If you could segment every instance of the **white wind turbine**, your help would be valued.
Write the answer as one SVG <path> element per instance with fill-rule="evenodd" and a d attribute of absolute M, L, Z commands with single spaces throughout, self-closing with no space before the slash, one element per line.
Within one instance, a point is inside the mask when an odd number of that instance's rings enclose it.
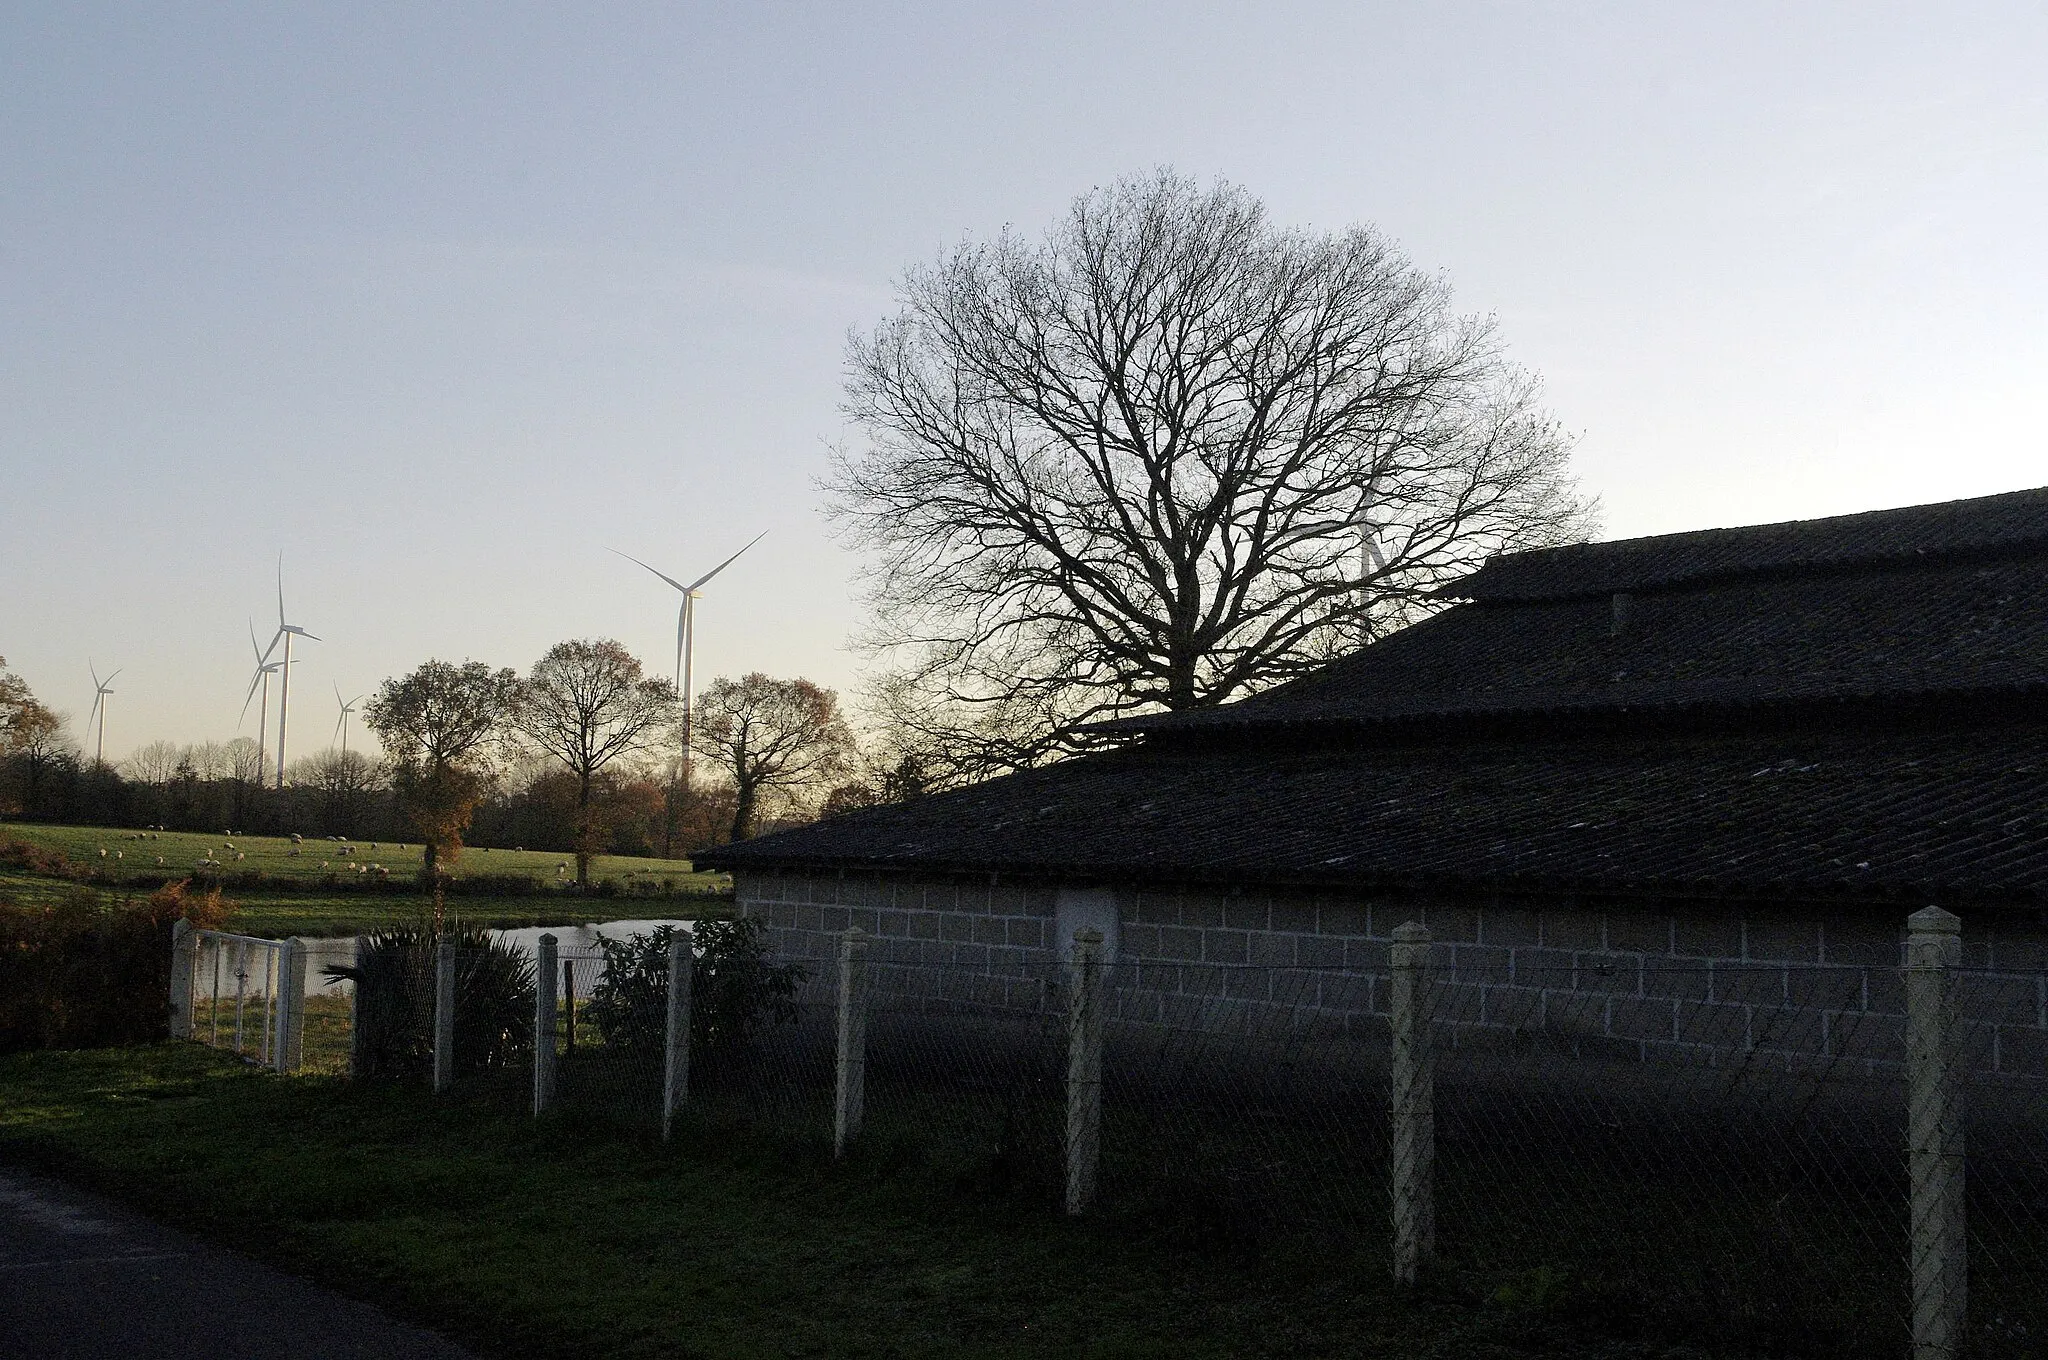
<path fill-rule="evenodd" d="M 104 745 L 107 705 L 106 700 L 114 691 L 110 688 L 112 680 L 121 673 L 118 669 L 103 680 L 97 675 L 96 669 L 89 661 L 89 669 L 95 685 L 95 699 L 87 721 L 90 727 L 96 717 L 98 726 L 97 733 L 95 763 L 104 765 Z"/>
<path fill-rule="evenodd" d="M 348 721 L 356 706 L 365 696 L 361 694 L 350 700 L 343 701 L 337 684 L 335 688 L 335 696 L 339 705 L 339 714 L 336 730 L 336 734 L 339 739 L 341 752 L 345 756 L 348 749 Z"/>
<path fill-rule="evenodd" d="M 766 535 L 764 531 L 708 572 L 686 585 L 636 558 L 613 549 L 613 553 L 641 566 L 681 593 L 682 600 L 679 608 L 674 692 L 680 701 L 682 714 L 680 785 L 685 789 L 690 788 L 691 772 L 692 675 L 694 633 L 694 603 L 702 587 Z"/>
<path fill-rule="evenodd" d="M 282 553 L 278 560 L 278 629 L 269 646 L 274 649 L 280 639 L 284 644 L 280 678 L 280 708 L 279 741 L 277 757 L 277 788 L 283 788 L 286 756 L 289 687 L 292 638 L 303 637 L 309 640 L 322 640 L 302 627 L 287 622 L 282 585 Z"/>
<path fill-rule="evenodd" d="M 247 708 L 261 688 L 261 704 L 259 710 L 259 751 L 256 765 L 258 786 L 263 782 L 264 757 L 267 747 L 267 702 L 270 677 L 282 669 L 284 663 L 270 661 L 271 649 L 262 648 L 256 641 L 251 620 L 250 627 L 250 640 L 255 660 L 255 668 L 240 718 L 245 721 Z M 271 645 L 274 650 L 276 640 L 274 637 Z"/>

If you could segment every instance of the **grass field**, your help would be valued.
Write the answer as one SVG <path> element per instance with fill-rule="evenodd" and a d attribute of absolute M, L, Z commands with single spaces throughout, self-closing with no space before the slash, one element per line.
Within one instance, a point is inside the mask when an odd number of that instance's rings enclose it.
<path fill-rule="evenodd" d="M 1205 1253 L 1054 1213 L 993 1191 L 948 1190 L 884 1155 L 831 1160 L 684 1129 L 673 1147 L 571 1119 L 536 1121 L 499 1107 L 404 1087 L 270 1076 L 193 1044 L 0 1058 L 0 1153 L 129 1199 L 162 1218 L 375 1301 L 492 1355 L 950 1357 L 1475 1357 L 1681 1357 L 1703 1352 L 1604 1335 L 1596 1322 L 1444 1293 L 1396 1294 L 1379 1253 L 1355 1256 L 1291 1249 Z"/>
<path fill-rule="evenodd" d="M 9 823 L 0 824 L 0 841 L 17 840 L 61 853 L 77 867 L 114 876 L 188 874 L 210 854 L 229 883 L 224 894 L 235 906 L 227 928 L 266 936 L 347 934 L 420 920 L 428 908 L 423 895 L 372 889 L 403 885 L 420 867 L 419 844 L 353 842 L 357 855 L 340 855 L 341 843 L 309 841 L 295 848 L 289 839 Z M 688 861 L 603 855 L 592 862 L 592 881 L 616 884 L 616 896 L 570 894 L 558 865 L 573 875 L 573 858 L 552 852 L 470 849 L 452 865 L 453 877 L 524 875 L 544 884 L 538 893 L 522 895 L 467 895 L 458 883 L 447 909 L 462 922 L 489 927 L 556 925 L 627 919 L 699 918 L 725 912 L 730 881 L 723 875 L 697 872 Z M 35 907 L 88 890 L 106 898 L 133 895 L 141 890 L 111 886 L 86 888 L 71 880 L 0 865 L 0 900 Z M 272 880 L 259 887 L 235 886 L 234 876 L 254 871 Z M 369 882 L 369 864 L 383 865 L 390 877 L 382 883 Z"/>
<path fill-rule="evenodd" d="M 423 857 L 420 843 L 308 841 L 296 847 L 290 838 L 170 832 L 142 832 L 124 829 L 11 823 L 0 827 L 0 835 L 60 852 L 79 865 L 115 873 L 190 872 L 202 859 L 213 858 L 226 873 L 249 871 L 319 883 L 329 873 L 369 873 L 379 864 L 393 876 L 417 874 Z M 677 891 L 708 890 L 724 883 L 723 876 L 697 873 L 689 861 L 606 855 L 592 860 L 592 880 L 613 879 L 626 889 L 649 889 L 671 884 Z M 471 848 L 447 868 L 454 879 L 478 875 L 525 875 L 548 885 L 574 877 L 574 856 L 553 852 Z M 355 853 L 342 854 L 345 845 Z"/>

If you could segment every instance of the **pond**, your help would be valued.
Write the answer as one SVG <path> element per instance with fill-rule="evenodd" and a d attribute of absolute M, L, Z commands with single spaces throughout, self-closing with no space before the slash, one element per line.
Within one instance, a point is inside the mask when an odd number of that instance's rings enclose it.
<path fill-rule="evenodd" d="M 489 932 L 493 938 L 510 943 L 530 956 L 535 953 L 540 936 L 554 934 L 565 966 L 571 971 L 577 996 L 585 996 L 603 977 L 603 960 L 595 955 L 597 939 L 617 939 L 650 932 L 662 926 L 691 927 L 694 920 L 636 920 L 495 930 Z M 353 964 L 357 937 L 336 937 L 303 940 L 308 957 L 306 995 L 346 995 L 350 984 L 323 976 L 326 966 Z"/>

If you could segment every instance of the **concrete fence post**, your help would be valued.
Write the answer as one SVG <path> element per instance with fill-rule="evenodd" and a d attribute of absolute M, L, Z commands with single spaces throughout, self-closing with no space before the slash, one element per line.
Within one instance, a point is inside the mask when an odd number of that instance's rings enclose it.
<path fill-rule="evenodd" d="M 1914 1360 L 1952 1360 L 1961 1354 L 1966 1319 L 1967 1289 L 1964 1118 L 1964 1090 L 1956 983 L 1951 971 L 1961 965 L 1960 919 L 1939 907 L 1930 906 L 1909 916 L 1905 971 L 1911 1297 Z"/>
<path fill-rule="evenodd" d="M 433 1090 L 438 1093 L 447 1091 L 452 1083 L 454 1066 L 456 978 L 456 951 L 453 939 L 444 934 L 437 941 L 433 1079 Z"/>
<path fill-rule="evenodd" d="M 309 953 L 304 942 L 295 937 L 286 940 L 282 946 L 279 969 L 279 1002 L 277 1010 L 277 1038 L 272 1047 L 276 1057 L 275 1070 L 283 1075 L 297 1071 L 302 1063 Z"/>
<path fill-rule="evenodd" d="M 169 1001 L 170 1036 L 175 1039 L 189 1039 L 193 1037 L 193 998 L 199 938 L 189 922 L 181 918 L 173 923 Z"/>
<path fill-rule="evenodd" d="M 662 1108 L 662 1138 L 670 1139 L 675 1114 L 687 1099 L 689 1071 L 692 994 L 694 975 L 694 943 L 692 931 L 678 927 L 671 937 L 668 965 L 668 995 L 664 1055 Z"/>
<path fill-rule="evenodd" d="M 349 1019 L 350 1044 L 348 1063 L 348 1076 L 352 1081 L 364 1075 L 366 1050 L 363 1034 L 364 1009 L 362 980 L 369 955 L 368 937 L 358 936 L 353 944 L 353 963 L 357 980 L 351 984 L 349 995 L 350 1000 Z"/>
<path fill-rule="evenodd" d="M 1066 1161 L 1066 1213 L 1079 1216 L 1092 1206 L 1097 1191 L 1100 1153 L 1101 1092 L 1103 1068 L 1103 934 L 1095 928 L 1083 928 L 1075 932 L 1068 1020 L 1069 1053 L 1067 1086 Z"/>
<path fill-rule="evenodd" d="M 1434 1253 L 1434 1120 L 1433 1061 L 1429 1014 L 1430 932 L 1420 923 L 1410 922 L 1399 926 L 1392 934 L 1390 1016 L 1392 1044 L 1391 1087 L 1391 1195 L 1394 1277 L 1402 1284 L 1413 1285 Z"/>
<path fill-rule="evenodd" d="M 840 941 L 837 1013 L 836 1085 L 834 1136 L 834 1157 L 841 1158 L 860 1131 L 864 1114 L 865 1044 L 868 994 L 866 970 L 868 943 L 865 933 L 856 927 L 845 930 Z"/>
<path fill-rule="evenodd" d="M 556 980 L 558 953 L 558 938 L 550 932 L 538 936 L 536 945 L 533 1053 L 532 1112 L 536 1118 L 545 1113 L 554 1103 L 556 1091 L 556 1035 L 558 1023 Z"/>

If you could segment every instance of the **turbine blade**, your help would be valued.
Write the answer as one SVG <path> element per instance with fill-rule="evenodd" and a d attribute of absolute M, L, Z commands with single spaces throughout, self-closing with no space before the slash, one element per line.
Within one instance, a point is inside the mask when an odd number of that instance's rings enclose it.
<path fill-rule="evenodd" d="M 103 687 L 111 684 L 114 679 L 121 673 L 121 670 L 117 669 L 108 676 L 104 682 L 101 682 Z"/>
<path fill-rule="evenodd" d="M 96 667 L 89 660 L 89 672 L 92 676 L 96 691 L 102 687 L 102 682 L 98 676 L 96 671 Z"/>
<path fill-rule="evenodd" d="M 302 629 L 296 629 L 298 635 L 310 640 L 322 640 L 321 638 Z"/>
<path fill-rule="evenodd" d="M 282 584 L 282 554 L 281 551 L 278 558 L 277 575 L 279 625 L 281 632 L 285 626 L 286 619 Z"/>
<path fill-rule="evenodd" d="M 685 591 L 689 589 L 679 582 L 640 560 L 615 549 L 607 549 L 615 554 L 642 567 L 680 591 Z"/>
<path fill-rule="evenodd" d="M 241 722 L 246 720 L 247 709 L 253 700 L 266 672 L 263 668 L 259 667 L 252 676 L 238 723 L 238 728 Z"/>
<path fill-rule="evenodd" d="M 730 557 L 686 588 L 692 591 L 702 586 L 721 572 L 746 551 L 760 541 L 767 531 L 763 531 Z"/>

